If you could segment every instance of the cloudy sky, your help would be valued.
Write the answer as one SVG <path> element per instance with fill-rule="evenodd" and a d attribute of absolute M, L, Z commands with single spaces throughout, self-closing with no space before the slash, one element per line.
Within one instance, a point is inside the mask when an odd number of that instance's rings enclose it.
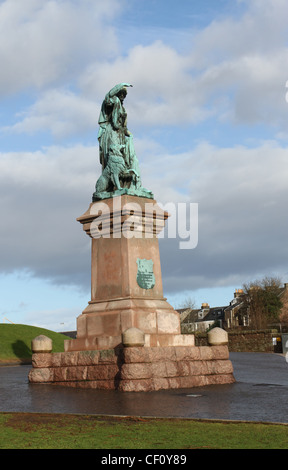
<path fill-rule="evenodd" d="M 0 322 L 14 321 L 64 331 L 76 328 L 76 318 L 90 301 L 90 242 L 76 218 L 86 212 L 100 172 L 97 135 L 99 110 L 104 96 L 116 83 L 125 82 L 133 84 L 125 101 L 129 129 L 133 134 L 144 186 L 153 192 L 157 201 L 163 203 L 197 203 L 199 211 L 198 246 L 189 250 L 179 248 L 179 239 L 161 238 L 160 246 L 164 291 L 166 297 L 176 308 L 189 296 L 200 306 L 203 301 L 213 306 L 228 305 L 235 290 L 244 283 L 266 275 L 276 275 L 288 283 L 288 97 L 288 5 L 287 0 L 124 0 L 0 0 L 0 216 Z"/>

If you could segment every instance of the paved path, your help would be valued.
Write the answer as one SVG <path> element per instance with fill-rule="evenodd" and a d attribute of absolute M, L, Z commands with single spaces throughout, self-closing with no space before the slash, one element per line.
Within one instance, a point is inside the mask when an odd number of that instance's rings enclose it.
<path fill-rule="evenodd" d="M 0 411 L 24 412 L 64 413 L 134 416 L 144 416 L 239 420 L 288 423 L 288 365 L 284 356 L 275 354 L 247 353 L 229 353 L 233 364 L 236 383 L 232 384 L 185 389 L 142 393 L 127 393 L 111 391 L 84 390 L 37 384 L 29 384 L 27 378 L 31 366 L 0 367 Z"/>

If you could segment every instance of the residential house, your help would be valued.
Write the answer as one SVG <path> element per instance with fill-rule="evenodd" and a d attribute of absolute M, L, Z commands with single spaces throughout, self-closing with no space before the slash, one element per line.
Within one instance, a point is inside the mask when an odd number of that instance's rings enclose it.
<path fill-rule="evenodd" d="M 217 307 L 211 308 L 208 303 L 202 303 L 201 309 L 177 309 L 180 315 L 181 327 L 183 333 L 188 332 L 186 333 L 199 332 L 204 332 L 216 322 L 222 327 L 225 316 L 224 314 L 226 307 Z"/>
<path fill-rule="evenodd" d="M 279 296 L 282 303 L 282 307 L 281 312 L 279 316 L 280 321 L 283 325 L 287 326 L 288 324 L 288 283 L 284 283 L 284 284 L 283 288 L 280 289 Z"/>
<path fill-rule="evenodd" d="M 249 309 L 247 309 L 247 305 L 244 301 L 245 294 L 242 289 L 236 289 L 234 293 L 234 297 L 229 304 L 229 306 L 215 307 L 211 308 L 208 303 L 203 303 L 200 309 L 183 308 L 177 310 L 180 315 L 181 328 L 183 333 L 204 332 L 214 324 L 217 322 L 219 326 L 225 329 L 229 329 L 249 326 Z M 288 283 L 285 283 L 283 287 L 279 288 L 279 296 L 283 305 L 280 315 L 280 323 L 288 327 Z"/>
<path fill-rule="evenodd" d="M 225 320 L 224 322 L 225 328 L 233 328 L 249 326 L 249 309 L 244 301 L 245 294 L 242 289 L 235 289 L 234 297 L 230 304 L 225 311 Z M 279 316 L 280 324 L 288 327 L 288 283 L 284 283 L 284 286 L 279 288 L 279 297 L 283 305 Z"/>
<path fill-rule="evenodd" d="M 247 310 L 244 306 L 244 293 L 242 289 L 236 289 L 234 293 L 234 297 L 230 303 L 228 307 L 225 308 L 224 317 L 224 325 L 227 329 L 242 326 L 248 326 L 249 322 L 249 318 Z"/>

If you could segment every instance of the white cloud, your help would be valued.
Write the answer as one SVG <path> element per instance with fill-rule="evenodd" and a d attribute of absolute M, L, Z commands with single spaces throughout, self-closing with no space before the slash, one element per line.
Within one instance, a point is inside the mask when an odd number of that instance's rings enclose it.
<path fill-rule="evenodd" d="M 129 118 L 130 122 L 155 125 L 176 124 L 182 121 L 196 122 L 207 116 L 207 111 L 202 108 L 203 102 L 203 97 L 194 86 L 193 81 L 189 73 L 190 63 L 187 57 L 182 56 L 171 47 L 164 44 L 160 41 L 157 41 L 149 46 L 135 45 L 129 52 L 127 56 L 120 57 L 113 62 L 107 62 L 99 67 L 97 63 L 84 71 L 80 79 L 80 84 L 83 90 L 91 96 L 99 95 L 99 90 L 102 90 L 103 97 L 109 90 L 107 83 L 111 84 L 110 88 L 120 81 L 127 81 L 135 86 L 130 92 L 126 100 L 129 101 Z M 130 102 L 130 95 L 134 97 Z"/>
<path fill-rule="evenodd" d="M 14 188 L 19 190 L 52 191 L 61 190 L 68 195 L 72 191 L 77 193 L 86 188 L 88 183 L 93 181 L 100 171 L 98 163 L 98 147 L 90 146 L 77 145 L 73 147 L 65 147 L 55 146 L 34 152 L 13 152 L 0 154 L 0 179 L 4 188 Z M 95 168 L 94 173 L 91 169 Z"/>
<path fill-rule="evenodd" d="M 287 32 L 286 18 L 288 11 L 287 3 L 277 0 L 263 7 L 263 2 L 254 1 L 248 4 L 248 10 L 243 16 L 237 19 L 230 18 L 214 21 L 203 30 L 195 33 L 192 43 L 190 34 L 186 35 L 191 44 L 190 52 L 181 53 L 172 47 L 158 41 L 146 46 L 134 45 L 125 56 L 119 56 L 115 61 L 91 65 L 84 71 L 79 81 L 84 92 L 90 96 L 99 97 L 100 90 L 103 96 L 120 78 L 136 86 L 131 92 L 133 100 L 129 101 L 130 121 L 137 124 L 164 125 L 178 125 L 184 123 L 197 123 L 213 116 L 216 121 L 219 117 L 242 124 L 259 123 L 286 126 L 287 108 L 285 101 L 285 85 L 287 78 L 288 61 Z"/>
<path fill-rule="evenodd" d="M 246 10 L 240 18 L 225 17 L 214 21 L 198 33 L 195 37 L 192 52 L 193 61 L 202 68 L 208 66 L 212 63 L 217 63 L 237 57 L 259 54 L 265 54 L 273 51 L 284 44 L 287 38 L 287 2 L 283 0 L 244 0 L 247 6 Z"/>
<path fill-rule="evenodd" d="M 117 43 L 114 31 L 109 23 L 120 10 L 120 4 L 115 0 L 96 1 L 90 0 L 64 0 L 60 2 L 55 0 L 7 0 L 0 4 L 0 60 L 1 64 L 0 87 L 0 93 L 16 92 L 26 87 L 36 87 L 41 88 L 54 83 L 58 83 L 62 80 L 71 80 L 92 59 L 114 56 L 117 51 Z"/>
<path fill-rule="evenodd" d="M 194 34 L 193 42 L 189 31 L 186 40 L 191 42 L 190 52 L 180 52 L 160 41 L 144 46 L 135 42 L 125 55 L 117 54 L 116 33 L 109 28 L 106 33 L 101 19 L 116 3 L 103 11 L 92 8 L 87 21 L 88 9 L 80 8 L 80 2 L 29 1 L 32 26 L 41 31 L 42 39 L 29 48 L 29 57 L 21 67 L 25 73 L 15 73 L 17 86 L 36 85 L 44 61 L 49 70 L 45 77 L 45 86 L 53 84 L 54 78 L 48 78 L 55 73 L 56 81 L 68 76 L 65 71 L 72 76 L 80 89 L 72 93 L 60 87 L 54 87 L 42 93 L 34 104 L 18 116 L 17 123 L 9 130 L 29 133 L 48 128 L 56 138 L 89 131 L 96 126 L 101 102 L 105 95 L 117 82 L 128 81 L 134 85 L 126 99 L 130 126 L 173 126 L 203 122 L 210 118 L 237 124 L 264 124 L 279 127 L 278 131 L 285 132 L 288 108 L 285 99 L 288 63 L 288 56 L 286 19 L 287 5 L 282 0 L 268 1 L 269 8 L 256 0 L 248 3 L 246 13 L 238 19 L 230 17 L 212 22 L 205 29 Z M 54 26 L 56 30 L 51 42 L 44 30 L 54 23 L 52 17 L 58 15 Z M 15 68 L 19 66 L 25 56 L 19 49 L 15 55 Z M 4 72 L 0 78 L 0 88 L 2 79 L 14 83 L 13 78 L 6 76 L 10 69 L 4 66 Z M 24 11 L 21 11 L 19 33 L 28 26 L 23 21 Z M 16 37 L 14 43 L 26 45 L 30 35 L 25 42 Z M 9 57 L 13 56 L 13 46 L 9 45 Z M 99 27 L 93 28 L 93 22 L 99 23 Z M 41 47 L 41 40 L 45 41 L 45 46 Z M 57 34 L 63 36 L 61 42 Z M 59 26 L 65 23 L 63 30 Z"/>
<path fill-rule="evenodd" d="M 98 162 L 98 148 L 78 145 L 72 148 L 53 147 L 37 152 L 0 154 L 0 210 L 1 216 L 5 222 L 2 226 L 0 235 L 1 267 L 2 272 L 26 270 L 31 273 L 55 281 L 71 283 L 82 283 L 84 278 L 89 276 L 89 243 L 76 220 L 88 207 L 100 170 Z M 74 264 L 76 277 L 72 273 Z"/>
<path fill-rule="evenodd" d="M 287 186 L 288 170 L 288 149 L 282 148 L 275 142 L 266 142 L 258 147 L 252 148 L 241 146 L 222 149 L 203 142 L 189 152 L 178 155 L 173 154 L 149 155 L 149 160 L 154 167 L 150 185 L 152 189 L 156 188 L 156 199 L 164 203 L 187 201 L 199 203 L 199 240 L 196 249 L 189 251 L 178 249 L 180 240 L 161 240 L 164 278 L 168 290 L 178 291 L 187 288 L 193 289 L 207 286 L 231 285 L 231 278 L 244 281 L 261 273 L 268 274 L 272 272 L 287 273 L 286 261 L 288 254 L 286 241 L 288 229 L 288 219 L 284 216 L 288 192 Z"/>
<path fill-rule="evenodd" d="M 97 133 L 99 104 L 66 90 L 54 89 L 44 92 L 42 95 L 26 112 L 22 112 L 23 118 L 15 124 L 9 127 L 3 127 L 2 132 L 35 134 L 40 131 L 50 131 L 53 136 L 58 139 L 62 139 L 69 136 L 76 136 L 91 130 L 95 130 L 95 140 L 97 140 Z"/>
<path fill-rule="evenodd" d="M 227 18 L 213 22 L 195 36 L 191 56 L 191 62 L 195 66 L 196 88 L 206 94 L 206 100 L 223 95 L 229 97 L 229 109 L 226 110 L 228 119 L 243 124 L 257 123 L 276 124 L 286 127 L 287 111 L 285 104 L 285 84 L 287 77 L 288 60 L 287 33 L 287 17 L 288 9 L 287 2 L 280 0 L 268 0 L 264 2 L 255 0 L 247 2 L 247 10 L 242 17 L 237 19 Z"/>

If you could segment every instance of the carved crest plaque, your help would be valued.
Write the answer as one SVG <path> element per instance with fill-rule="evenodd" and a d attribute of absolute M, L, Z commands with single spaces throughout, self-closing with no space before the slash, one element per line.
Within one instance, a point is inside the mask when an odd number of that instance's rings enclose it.
<path fill-rule="evenodd" d="M 137 282 L 140 287 L 144 289 L 152 289 L 155 285 L 155 276 L 153 270 L 153 264 L 154 264 L 152 260 L 140 259 L 138 257 L 137 262 L 138 267 L 137 276 Z"/>

